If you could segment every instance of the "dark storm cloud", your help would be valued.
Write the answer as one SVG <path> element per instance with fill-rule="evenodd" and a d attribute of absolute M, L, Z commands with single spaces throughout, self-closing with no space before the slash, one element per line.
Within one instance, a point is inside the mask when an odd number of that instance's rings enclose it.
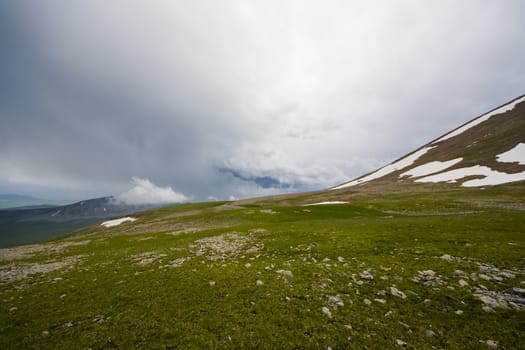
<path fill-rule="evenodd" d="M 19 192 L 51 197 L 83 197 L 125 192 L 134 176 L 161 186 L 170 186 L 194 200 L 248 196 L 327 187 L 376 168 L 493 107 L 525 92 L 525 49 L 521 42 L 524 32 L 521 16 L 525 11 L 523 1 L 481 3 L 476 1 L 427 3 L 409 1 L 368 3 L 345 1 L 255 2 L 237 1 L 215 2 L 55 1 L 0 1 L 0 192 Z"/>

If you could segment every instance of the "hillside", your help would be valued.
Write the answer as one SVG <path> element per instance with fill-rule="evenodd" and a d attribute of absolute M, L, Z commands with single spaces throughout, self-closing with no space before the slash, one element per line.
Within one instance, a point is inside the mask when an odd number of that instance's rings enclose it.
<path fill-rule="evenodd" d="M 525 172 L 519 145 L 525 143 L 525 105 L 523 97 L 475 120 L 377 171 L 330 190 L 228 202 L 196 203 L 138 212 L 125 220 L 93 224 L 66 238 L 49 243 L 0 250 L 0 347 L 4 349 L 34 348 L 47 349 L 98 348 L 177 349 L 225 348 L 366 349 L 388 348 L 437 349 L 518 349 L 525 345 L 525 184 L 518 174 Z M 497 179 L 513 179 L 494 186 L 486 183 L 497 170 Z"/>

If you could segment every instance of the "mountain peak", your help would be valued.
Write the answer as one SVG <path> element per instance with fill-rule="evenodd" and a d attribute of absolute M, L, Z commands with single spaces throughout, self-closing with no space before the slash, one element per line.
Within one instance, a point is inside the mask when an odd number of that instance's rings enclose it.
<path fill-rule="evenodd" d="M 375 171 L 333 188 L 332 190 L 343 189 L 356 186 L 365 187 L 380 185 L 385 186 L 437 184 L 449 186 L 476 187 L 498 185 L 525 180 L 525 94 L 469 121 L 464 124 L 403 157 Z"/>

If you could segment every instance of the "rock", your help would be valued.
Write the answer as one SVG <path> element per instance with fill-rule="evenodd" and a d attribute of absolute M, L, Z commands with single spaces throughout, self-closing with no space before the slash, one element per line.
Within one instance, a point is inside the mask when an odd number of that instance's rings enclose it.
<path fill-rule="evenodd" d="M 345 261 L 345 259 L 344 258 L 339 256 L 337 259 L 340 263 L 344 263 Z"/>
<path fill-rule="evenodd" d="M 406 342 L 399 339 L 396 339 L 396 345 L 404 347 L 408 346 L 407 345 L 407 343 Z"/>
<path fill-rule="evenodd" d="M 17 308 L 19 307 L 13 306 L 15 307 L 11 307 L 9 310 L 9 312 L 13 312 L 19 309 Z"/>
<path fill-rule="evenodd" d="M 250 263 L 246 263 L 245 266 L 245 268 L 250 268 L 251 266 L 251 264 Z"/>
<path fill-rule="evenodd" d="M 376 295 L 381 296 L 386 296 L 387 292 L 385 290 L 381 290 L 377 292 Z"/>
<path fill-rule="evenodd" d="M 439 258 L 446 261 L 453 261 L 454 259 L 455 258 L 448 254 L 444 254 Z"/>
<path fill-rule="evenodd" d="M 436 335 L 436 333 L 434 331 L 430 330 L 425 330 L 424 332 L 427 337 L 432 337 Z"/>
<path fill-rule="evenodd" d="M 386 300 L 384 299 L 375 298 L 374 301 L 375 301 L 382 304 L 386 304 Z"/>
<path fill-rule="evenodd" d="M 467 275 L 464 271 L 460 270 L 455 270 L 452 274 L 453 277 L 461 277 L 466 278 L 467 276 Z"/>
<path fill-rule="evenodd" d="M 281 274 L 288 277 L 293 278 L 294 276 L 292 272 L 288 270 L 277 270 L 276 273 Z"/>
<path fill-rule="evenodd" d="M 326 257 L 326 258 L 323 259 L 322 262 L 326 262 L 325 263 L 330 261 L 331 259 Z"/>
<path fill-rule="evenodd" d="M 327 307 L 322 307 L 321 311 L 327 316 L 329 317 L 327 318 L 332 318 L 332 315 L 330 311 Z"/>
<path fill-rule="evenodd" d="M 372 302 L 368 299 L 364 298 L 366 299 L 363 300 L 366 305 L 371 305 Z"/>
<path fill-rule="evenodd" d="M 260 280 L 257 280 L 256 283 L 257 286 L 261 286 L 264 285 L 264 282 Z"/>
<path fill-rule="evenodd" d="M 521 288 L 520 288 L 512 287 L 514 288 L 510 288 L 504 291 L 505 293 L 519 296 L 524 297 L 525 297 L 525 289 Z"/>
<path fill-rule="evenodd" d="M 483 306 L 482 309 L 484 311 L 490 313 L 495 312 L 494 309 L 490 308 L 492 307 L 487 306 Z"/>
<path fill-rule="evenodd" d="M 372 274 L 370 274 L 370 272 L 365 270 L 365 271 L 359 273 L 359 275 L 362 279 L 367 280 L 373 280 L 374 278 Z"/>
<path fill-rule="evenodd" d="M 484 280 L 489 281 L 493 279 L 489 276 L 485 274 L 479 274 L 478 277 Z"/>
<path fill-rule="evenodd" d="M 456 313 L 455 314 L 459 315 L 463 315 L 464 312 L 462 310 L 458 310 L 454 312 Z"/>
<path fill-rule="evenodd" d="M 334 295 L 336 296 L 329 295 L 328 298 L 329 302 L 332 304 L 339 306 L 344 306 L 344 304 L 340 296 L 338 295 Z"/>
<path fill-rule="evenodd" d="M 214 281 L 209 281 L 209 285 L 211 286 L 215 286 L 216 284 L 216 282 Z"/>
<path fill-rule="evenodd" d="M 497 348 L 498 346 L 498 342 L 494 340 L 486 340 L 486 342 L 484 343 L 488 344 L 486 345 L 492 348 Z"/>
<path fill-rule="evenodd" d="M 458 281 L 458 285 L 463 288 L 464 287 L 465 287 L 469 286 L 468 282 L 464 281 L 466 280 L 461 279 Z"/>
<path fill-rule="evenodd" d="M 383 317 L 387 317 L 391 315 L 392 313 L 391 309 L 390 311 L 386 312 L 388 313 L 385 313 Z"/>
<path fill-rule="evenodd" d="M 399 298 L 406 299 L 406 294 L 401 291 L 399 291 L 396 287 L 392 286 L 391 285 L 390 290 L 391 294 L 394 296 L 401 297 Z"/>

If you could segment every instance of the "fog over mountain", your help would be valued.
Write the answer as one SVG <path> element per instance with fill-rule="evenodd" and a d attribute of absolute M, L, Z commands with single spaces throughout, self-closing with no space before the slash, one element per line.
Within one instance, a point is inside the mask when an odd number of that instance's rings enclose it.
<path fill-rule="evenodd" d="M 525 8 L 524 1 L 485 2 L 475 1 L 422 3 L 415 1 L 293 1 L 287 2 L 215 1 L 111 1 L 0 1 L 0 193 L 16 193 L 44 198 L 81 199 L 113 195 L 136 203 L 238 198 L 332 187 L 373 170 L 473 118 L 525 92 L 525 46 L 520 44 L 525 33 L 522 19 Z"/>

